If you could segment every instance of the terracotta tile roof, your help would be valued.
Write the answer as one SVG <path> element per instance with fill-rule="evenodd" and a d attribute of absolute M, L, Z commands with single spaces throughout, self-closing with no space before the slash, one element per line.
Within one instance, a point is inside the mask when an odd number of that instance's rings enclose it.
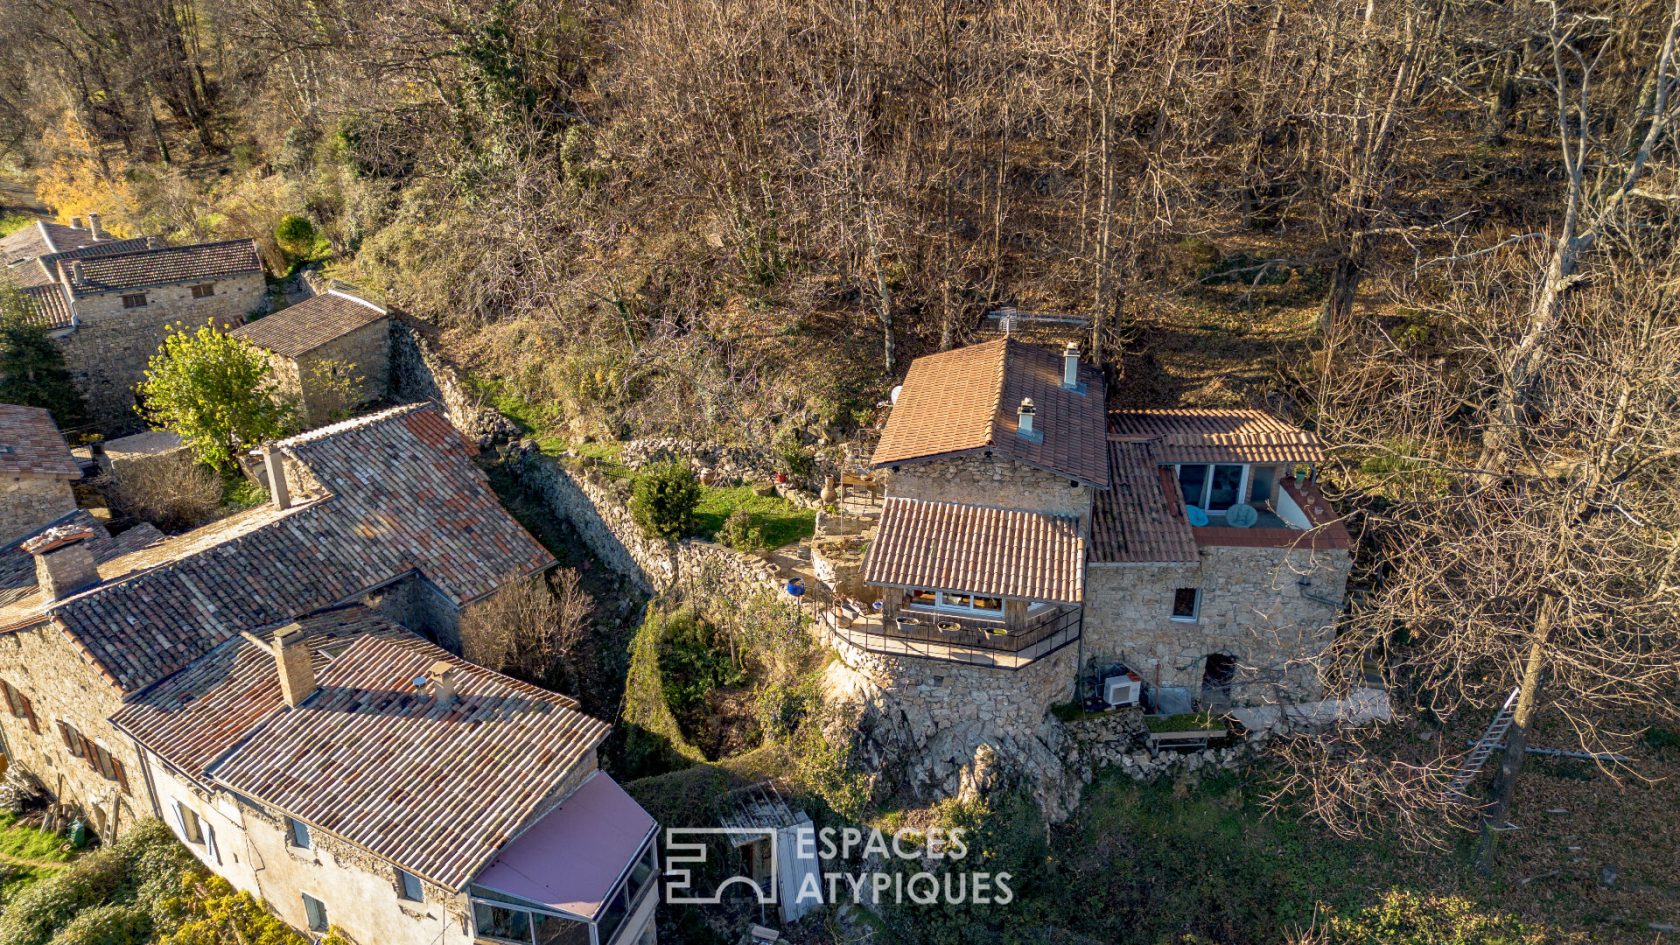
<path fill-rule="evenodd" d="M 230 638 L 181 671 L 142 692 L 111 718 L 114 723 L 182 772 L 202 781 L 209 766 L 238 744 L 263 720 L 283 706 L 274 656 L 241 635 Z M 299 619 L 317 674 L 351 641 L 369 635 L 411 640 L 412 634 L 365 607 L 357 605 Z M 256 634 L 270 639 L 272 631 Z"/>
<path fill-rule="evenodd" d="M 421 640 L 363 636 L 327 664 L 317 676 L 318 690 L 295 709 L 276 709 L 255 726 L 239 746 L 207 771 L 212 780 L 449 888 L 460 889 L 521 830 L 561 800 L 554 794 L 560 782 L 592 753 L 611 727 L 578 711 L 571 700 L 460 660 Z M 453 664 L 458 700 L 446 705 L 412 683 L 440 660 Z"/>
<path fill-rule="evenodd" d="M 0 476 L 73 480 L 80 478 L 81 472 L 70 453 L 68 445 L 49 412 L 43 408 L 0 404 Z"/>
<path fill-rule="evenodd" d="M 0 547 L 0 606 L 18 601 L 37 592 L 35 558 L 21 547 L 24 542 L 46 530 L 63 525 L 71 525 L 92 530 L 95 536 L 87 541 L 96 561 L 100 565 L 163 540 L 163 534 L 149 524 L 141 524 L 113 537 L 101 522 L 84 509 L 78 509 Z"/>
<path fill-rule="evenodd" d="M 27 259 L 35 259 L 51 253 L 77 249 L 95 242 L 92 231 L 44 220 L 38 220 L 33 224 L 0 239 L 0 258 L 8 265 Z"/>
<path fill-rule="evenodd" d="M 1179 408 L 1118 411 L 1109 414 L 1108 429 L 1109 438 L 1154 441 L 1158 461 L 1165 464 L 1234 462 L 1249 463 L 1319 463 L 1324 459 L 1321 441 L 1313 434 L 1254 409 L 1217 409 Z"/>
<path fill-rule="evenodd" d="M 56 285 L 56 280 L 52 270 L 43 265 L 39 259 L 21 262 L 8 268 L 6 274 L 14 284 L 21 288 L 27 289 L 44 286 Z"/>
<path fill-rule="evenodd" d="M 1197 545 L 1185 515 L 1179 488 L 1170 470 L 1160 467 L 1150 444 L 1118 441 L 1109 443 L 1113 487 L 1094 496 L 1090 542 L 1092 563 L 1197 562 Z"/>
<path fill-rule="evenodd" d="M 233 330 L 231 334 L 253 345 L 286 357 L 297 357 L 369 324 L 389 317 L 384 309 L 353 296 L 329 291 L 253 321 Z"/>
<path fill-rule="evenodd" d="M 885 501 L 875 540 L 871 542 L 864 565 L 864 580 L 870 584 L 945 590 L 1062 603 L 1080 603 L 1083 597 L 1084 542 L 1076 519 L 1015 510 L 888 497 Z"/>
<path fill-rule="evenodd" d="M 877 467 L 987 451 L 1100 488 L 1109 484 L 1103 421 L 1105 391 L 1100 372 L 1093 365 L 1080 364 L 1081 393 L 1061 387 L 1063 358 L 1057 353 L 1008 338 L 918 358 L 911 366 L 871 462 Z M 1018 434 L 1018 410 L 1023 398 L 1033 399 L 1037 413 L 1035 428 L 1041 435 L 1030 440 Z"/>
<path fill-rule="evenodd" d="M 23 288 L 24 295 L 34 304 L 34 323 L 49 331 L 70 327 L 75 323 L 69 299 L 62 287 L 56 284 L 37 285 Z"/>
<path fill-rule="evenodd" d="M 238 274 L 263 271 L 254 240 L 245 239 L 185 246 L 151 249 L 63 262 L 60 267 L 74 296 L 136 289 L 169 284 L 214 279 Z"/>
<path fill-rule="evenodd" d="M 489 594 L 511 575 L 533 573 L 554 563 L 551 557 L 500 505 L 460 436 L 432 405 L 408 405 L 327 427 L 277 443 L 289 461 L 300 462 L 324 489 L 283 512 L 268 504 L 101 566 L 102 584 L 46 607 L 24 602 L 0 609 L 0 626 L 28 626 L 49 615 L 120 690 L 131 693 L 178 671 L 240 631 L 282 622 L 345 602 L 418 571 L 450 603 L 459 605 Z"/>

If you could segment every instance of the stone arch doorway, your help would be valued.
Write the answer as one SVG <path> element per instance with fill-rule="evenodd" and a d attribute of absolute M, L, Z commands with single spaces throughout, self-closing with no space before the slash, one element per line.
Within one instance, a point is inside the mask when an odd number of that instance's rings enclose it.
<path fill-rule="evenodd" d="M 1232 687 L 1238 667 L 1238 660 L 1233 656 L 1222 653 L 1210 653 L 1204 659 L 1204 671 L 1201 687 L 1201 700 L 1204 706 L 1211 709 L 1225 709 L 1231 705 L 1232 695 Z"/>

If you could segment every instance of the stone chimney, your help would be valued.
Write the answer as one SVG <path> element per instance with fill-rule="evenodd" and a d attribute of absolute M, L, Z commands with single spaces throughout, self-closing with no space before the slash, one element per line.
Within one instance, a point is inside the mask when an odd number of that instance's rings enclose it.
<path fill-rule="evenodd" d="M 272 651 L 275 658 L 283 700 L 287 706 L 295 708 L 313 694 L 317 688 L 309 647 L 305 643 L 303 628 L 294 623 L 280 629 L 275 633 Z"/>
<path fill-rule="evenodd" d="M 100 215 L 96 213 L 88 213 L 88 227 L 92 240 L 97 241 L 105 239 L 106 236 L 100 225 Z"/>
<path fill-rule="evenodd" d="M 1033 439 L 1040 435 L 1034 425 L 1036 414 L 1036 408 L 1031 398 L 1024 398 L 1019 406 L 1018 415 L 1018 434 L 1024 438 Z"/>
<path fill-rule="evenodd" d="M 285 472 L 285 460 L 283 452 L 272 446 L 264 446 L 263 451 L 266 474 L 271 497 L 277 509 L 284 510 L 290 508 L 292 504 Z"/>
<path fill-rule="evenodd" d="M 454 664 L 442 659 L 433 663 L 426 676 L 430 683 L 433 696 L 441 706 L 453 706 L 459 698 L 456 686 L 456 672 Z"/>
<path fill-rule="evenodd" d="M 82 229 L 83 225 L 83 218 L 78 216 L 72 218 L 70 222 L 71 229 Z"/>
<path fill-rule="evenodd" d="M 96 534 L 90 527 L 79 525 L 65 525 L 49 529 L 26 541 L 21 547 L 35 558 L 37 581 L 45 601 L 50 603 L 66 598 L 99 583 L 100 579 L 91 548 L 86 542 Z"/>
<path fill-rule="evenodd" d="M 1074 343 L 1069 341 L 1064 350 L 1064 365 L 1062 387 L 1068 390 L 1077 390 L 1079 386 L 1079 347 Z"/>
<path fill-rule="evenodd" d="M 82 282 L 82 266 L 80 260 L 72 260 L 69 262 L 68 273 L 72 284 L 78 284 Z"/>

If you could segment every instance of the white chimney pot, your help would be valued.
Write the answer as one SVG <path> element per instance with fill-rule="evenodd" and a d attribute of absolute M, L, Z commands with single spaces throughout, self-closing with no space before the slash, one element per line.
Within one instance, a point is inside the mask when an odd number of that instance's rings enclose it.
<path fill-rule="evenodd" d="M 1079 349 L 1077 345 L 1071 342 L 1066 345 L 1064 352 L 1064 374 L 1062 386 L 1067 389 L 1077 389 L 1079 385 Z"/>

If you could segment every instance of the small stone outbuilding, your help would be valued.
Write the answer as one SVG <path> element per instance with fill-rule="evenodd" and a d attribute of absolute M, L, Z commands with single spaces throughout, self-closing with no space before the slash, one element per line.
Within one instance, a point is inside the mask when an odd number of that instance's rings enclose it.
<path fill-rule="evenodd" d="M 170 247 L 157 237 L 117 239 L 100 227 L 98 215 L 91 215 L 85 227 L 79 217 L 66 225 L 42 220 L 0 240 L 0 255 L 7 275 L 33 303 L 35 320 L 55 340 L 96 424 L 110 433 L 132 429 L 140 423 L 134 407 L 134 388 L 144 377 L 145 368 L 175 324 L 235 326 L 266 305 L 265 271 L 254 240 L 244 239 Z"/>
<path fill-rule="evenodd" d="M 389 387 L 390 319 L 386 309 L 346 292 L 331 290 L 235 329 L 231 334 L 268 354 L 281 390 L 297 402 L 302 422 L 311 427 L 334 421 L 359 407 L 385 398 Z"/>
<path fill-rule="evenodd" d="M 7 404 L 0 406 L 0 541 L 9 541 L 23 536 L 76 509 L 71 483 L 81 477 L 80 468 L 72 457 L 65 439 L 46 409 Z"/>

